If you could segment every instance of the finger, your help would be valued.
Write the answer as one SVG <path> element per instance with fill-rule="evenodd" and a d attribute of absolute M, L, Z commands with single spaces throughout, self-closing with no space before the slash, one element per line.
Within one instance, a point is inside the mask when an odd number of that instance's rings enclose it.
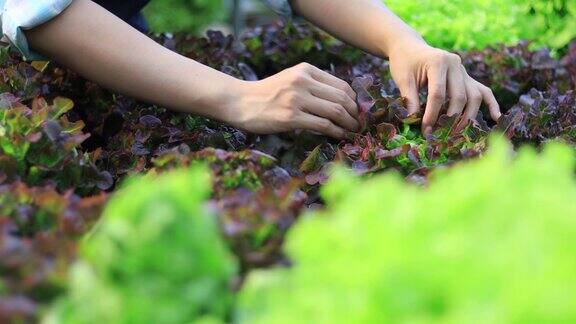
<path fill-rule="evenodd" d="M 448 94 L 450 98 L 450 101 L 447 113 L 448 116 L 460 115 L 464 110 L 467 103 L 467 94 L 465 82 L 465 76 L 468 77 L 463 70 L 463 67 L 461 66 L 449 68 L 447 84 L 448 82 Z"/>
<path fill-rule="evenodd" d="M 446 92 L 446 86 L 447 70 L 446 66 L 430 68 L 428 75 L 428 99 L 422 123 L 422 130 L 425 135 L 431 134 L 433 127 L 437 120 L 442 107 L 445 102 Z"/>
<path fill-rule="evenodd" d="M 491 117 L 494 121 L 498 121 L 502 114 L 501 115 L 500 107 L 491 89 L 487 87 L 476 81 L 474 81 L 478 84 L 478 88 L 481 93 L 482 96 L 484 101 L 488 107 Z"/>
<path fill-rule="evenodd" d="M 416 82 L 412 77 L 406 81 L 399 82 L 398 84 L 402 97 L 406 98 L 407 102 L 407 108 L 409 114 L 414 114 L 419 112 L 420 108 L 419 94 L 419 90 Z"/>
<path fill-rule="evenodd" d="M 350 116 L 356 119 L 358 118 L 358 107 L 355 101 L 350 98 L 345 92 L 339 89 L 327 85 L 323 83 L 318 82 L 312 86 L 310 92 L 313 96 L 335 103 L 343 106 L 346 110 Z"/>
<path fill-rule="evenodd" d="M 341 139 L 345 138 L 347 132 L 342 128 L 336 125 L 329 120 L 325 118 L 320 117 L 305 113 L 300 113 L 295 118 L 295 128 L 304 129 L 314 131 L 334 138 Z"/>
<path fill-rule="evenodd" d="M 325 118 L 338 125 L 339 126 L 352 131 L 358 131 L 360 126 L 358 121 L 348 113 L 348 112 L 341 104 L 335 103 L 321 98 L 310 96 L 303 101 L 303 110 L 308 113 Z"/>
<path fill-rule="evenodd" d="M 348 95 L 351 100 L 356 101 L 356 94 L 355 92 L 348 83 L 332 75 L 313 66 L 310 66 L 310 75 L 316 80 L 320 82 L 324 83 L 340 90 L 344 92 Z"/>
<path fill-rule="evenodd" d="M 482 103 L 482 98 L 483 98 L 478 86 L 474 80 L 470 79 L 473 82 L 467 82 L 466 87 L 467 95 L 468 99 L 464 114 L 464 119 L 467 123 L 468 120 L 475 119 Z"/>

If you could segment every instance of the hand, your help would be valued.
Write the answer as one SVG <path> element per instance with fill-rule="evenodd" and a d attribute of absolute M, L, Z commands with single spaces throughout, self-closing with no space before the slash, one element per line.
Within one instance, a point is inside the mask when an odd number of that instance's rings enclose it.
<path fill-rule="evenodd" d="M 462 115 L 464 123 L 475 118 L 483 101 L 487 104 L 492 119 L 498 120 L 501 115 L 499 106 L 491 90 L 470 77 L 462 65 L 459 56 L 430 46 L 421 41 L 412 41 L 405 44 L 399 44 L 389 52 L 392 76 L 399 87 L 403 97 L 407 98 L 409 114 L 418 113 L 420 109 L 419 96 L 419 89 L 427 83 L 428 87 L 428 96 L 422 124 L 422 130 L 425 135 L 431 134 L 445 101 L 449 97 L 449 103 L 447 115 Z"/>
<path fill-rule="evenodd" d="M 234 126 L 254 133 L 265 134 L 283 132 L 299 129 L 305 129 L 321 133 L 336 138 L 341 139 L 346 136 L 346 131 L 359 131 L 358 108 L 355 100 L 356 94 L 347 83 L 311 65 L 303 63 L 263 80 L 254 82 L 243 82 L 239 90 L 231 115 L 226 121 Z"/>

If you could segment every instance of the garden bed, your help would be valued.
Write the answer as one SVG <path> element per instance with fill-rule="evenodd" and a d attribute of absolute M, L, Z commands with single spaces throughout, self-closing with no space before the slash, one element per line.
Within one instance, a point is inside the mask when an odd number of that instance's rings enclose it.
<path fill-rule="evenodd" d="M 262 136 L 247 133 L 205 118 L 177 113 L 112 93 L 53 63 L 35 62 L 27 63 L 3 50 L 0 71 L 0 303 L 0 322 L 12 319 L 33 320 L 65 290 L 68 267 L 75 261 L 77 241 L 92 228 L 108 199 L 124 179 L 135 174 L 156 174 L 201 162 L 209 165 L 213 175 L 212 203 L 217 213 L 221 231 L 240 264 L 239 285 L 244 274 L 254 268 L 291 264 L 281 250 L 285 233 L 305 210 L 324 208 L 318 191 L 329 180 L 333 164 L 343 164 L 364 178 L 388 170 L 397 170 L 407 181 L 426 186 L 430 174 L 459 162 L 481 156 L 487 150 L 490 133 L 504 133 L 515 145 L 530 144 L 537 147 L 551 140 L 560 140 L 576 148 L 576 43 L 571 45 L 562 59 L 553 58 L 546 49 L 531 50 L 528 43 L 459 53 L 470 75 L 493 89 L 505 115 L 494 125 L 480 115 L 460 132 L 456 132 L 457 118 L 441 116 L 432 137 L 422 138 L 419 126 L 420 116 L 408 114 L 398 90 L 390 76 L 387 62 L 349 47 L 306 25 L 285 26 L 274 24 L 250 30 L 240 44 L 219 32 L 209 32 L 205 39 L 183 35 L 154 37 L 162 45 L 233 76 L 251 81 L 264 78 L 303 61 L 313 64 L 351 83 L 358 96 L 364 124 L 362 133 L 349 135 L 348 139 L 340 142 L 307 132 Z"/>

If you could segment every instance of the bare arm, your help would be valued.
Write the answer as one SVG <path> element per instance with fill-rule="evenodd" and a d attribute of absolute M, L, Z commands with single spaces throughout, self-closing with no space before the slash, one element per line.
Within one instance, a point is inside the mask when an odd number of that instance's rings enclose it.
<path fill-rule="evenodd" d="M 403 41 L 407 41 L 425 43 L 420 35 L 400 19 L 385 6 L 382 0 L 292 0 L 295 10 L 313 23 L 331 33 L 342 40 L 347 42 L 377 56 L 387 57 L 391 51 L 393 46 Z"/>
<path fill-rule="evenodd" d="M 308 65 L 300 65 L 263 80 L 255 82 L 247 82 L 236 79 L 164 48 L 90 0 L 76 0 L 60 16 L 25 33 L 33 49 L 65 65 L 86 77 L 114 91 L 180 111 L 207 116 L 255 133 L 271 133 L 302 129 L 317 131 L 333 137 L 343 138 L 347 130 L 358 129 L 357 108 L 354 102 L 354 93 L 346 83 L 326 73 Z"/>
<path fill-rule="evenodd" d="M 26 33 L 31 46 L 37 51 L 69 67 L 84 76 L 112 90 L 146 101 L 157 103 L 181 111 L 192 112 L 219 119 L 225 119 L 230 113 L 225 110 L 230 99 L 227 90 L 236 82 L 234 78 L 179 55 L 159 45 L 98 5 L 89 0 L 75 0 L 68 9 L 55 19 Z"/>
<path fill-rule="evenodd" d="M 447 115 L 463 115 L 465 123 L 476 116 L 483 101 L 488 105 L 492 118 L 496 120 L 500 117 L 499 107 L 491 90 L 468 76 L 458 56 L 429 46 L 416 32 L 395 15 L 384 5 L 382 0 L 292 0 L 296 11 L 320 27 L 347 42 L 357 46 L 373 54 L 390 59 L 392 76 L 398 85 L 403 96 L 407 98 L 410 113 L 417 113 L 420 109 L 418 91 L 422 86 L 427 85 L 429 94 L 422 124 L 422 128 L 425 133 L 430 133 L 440 113 L 445 100 L 450 99 Z"/>

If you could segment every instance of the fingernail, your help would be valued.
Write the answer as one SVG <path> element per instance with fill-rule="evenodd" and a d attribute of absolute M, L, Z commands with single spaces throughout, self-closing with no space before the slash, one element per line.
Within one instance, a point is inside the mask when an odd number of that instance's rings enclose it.
<path fill-rule="evenodd" d="M 426 126 L 424 130 L 424 135 L 431 135 L 433 130 L 431 126 Z"/>

